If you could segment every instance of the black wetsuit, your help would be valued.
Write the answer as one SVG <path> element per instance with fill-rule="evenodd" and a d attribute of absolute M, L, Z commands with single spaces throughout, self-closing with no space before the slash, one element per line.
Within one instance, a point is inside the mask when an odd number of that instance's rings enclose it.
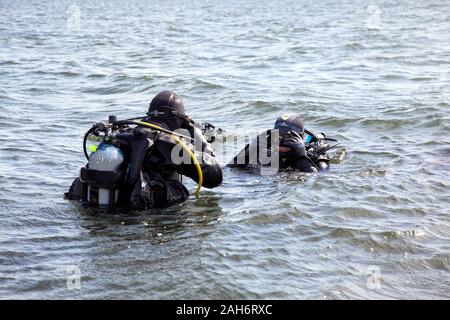
<path fill-rule="evenodd" d="M 279 159 L 279 167 L 281 170 L 291 168 L 303 172 L 316 172 L 320 170 L 320 167 L 316 164 L 309 158 L 304 156 L 298 156 L 291 152 L 280 152 Z"/>
<path fill-rule="evenodd" d="M 328 168 L 329 160 L 327 155 L 315 156 L 313 143 L 305 146 L 303 151 L 299 153 L 298 151 L 292 149 L 291 151 L 278 153 L 279 161 L 279 170 L 292 169 L 304 172 L 316 172 Z M 245 169 L 264 166 L 263 162 L 260 159 L 260 152 L 262 152 L 259 147 L 260 141 L 266 140 L 263 149 L 267 149 L 268 156 L 270 156 L 271 142 L 270 137 L 273 130 L 268 130 L 261 134 L 249 144 L 227 164 L 227 167 Z"/>
<path fill-rule="evenodd" d="M 119 146 L 127 155 L 128 170 L 123 185 L 120 189 L 119 205 L 128 205 L 134 209 L 147 209 L 168 206 L 186 200 L 189 193 L 181 181 L 182 174 L 198 182 L 198 175 L 196 167 L 192 162 L 176 164 L 172 161 L 171 153 L 176 144 L 171 138 L 164 134 L 138 127 L 121 134 L 117 137 Z M 209 145 L 199 129 L 194 127 L 189 127 L 188 130 L 192 137 L 199 139 L 201 143 L 195 143 L 199 150 L 192 150 L 200 163 L 203 176 L 203 187 L 213 188 L 222 184 L 222 170 Z M 78 177 L 73 183 L 68 193 L 65 194 L 66 198 L 73 200 L 81 200 L 81 183 Z M 164 122 L 159 124 L 164 126 Z"/>

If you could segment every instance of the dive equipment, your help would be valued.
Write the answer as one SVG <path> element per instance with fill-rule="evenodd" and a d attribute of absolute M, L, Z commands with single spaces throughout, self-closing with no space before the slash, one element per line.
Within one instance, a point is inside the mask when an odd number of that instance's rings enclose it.
<path fill-rule="evenodd" d="M 203 134 L 206 138 L 207 142 L 211 143 L 215 141 L 217 136 L 221 134 L 223 134 L 223 129 L 217 127 L 207 122 L 203 122 L 202 125 L 201 129 L 203 133 Z"/>
<path fill-rule="evenodd" d="M 319 162 L 326 162 L 330 160 L 326 152 L 338 146 L 338 142 L 336 139 L 327 137 L 324 133 L 316 134 L 307 129 L 304 129 L 304 140 L 307 153 L 307 157 L 312 163 Z M 269 152 L 271 148 L 269 143 L 270 139 L 269 138 L 273 129 L 269 129 L 258 135 L 254 140 L 249 143 L 233 158 L 229 162 L 226 167 L 242 168 L 246 169 L 260 165 L 259 160 L 259 143 L 262 141 L 267 141 L 267 151 Z M 293 134 L 288 131 L 289 126 L 283 124 L 284 129 L 279 131 L 280 143 L 283 138 L 288 138 Z M 335 142 L 331 144 L 327 143 L 328 141 Z"/>
<path fill-rule="evenodd" d="M 200 192 L 203 181 L 203 174 L 200 164 L 195 155 L 187 145 L 180 138 L 190 141 L 195 139 L 166 129 L 152 123 L 140 120 L 146 117 L 141 117 L 124 120 L 119 120 L 114 116 L 110 116 L 107 123 L 95 123 L 86 133 L 83 140 L 83 150 L 85 155 L 88 160 L 88 165 L 80 170 L 80 179 L 82 183 L 82 200 L 94 205 L 108 205 L 108 208 L 112 208 L 117 201 L 120 193 L 119 188 L 124 179 L 127 168 L 126 166 L 127 162 L 121 149 L 120 139 L 120 134 L 130 128 L 131 125 L 150 128 L 168 135 L 188 153 L 197 171 L 198 177 L 198 182 L 196 190 L 194 194 L 198 196 Z M 91 144 L 87 145 L 88 138 L 94 135 L 100 143 L 98 146 Z"/>
<path fill-rule="evenodd" d="M 82 199 L 93 205 L 105 206 L 106 205 L 110 208 L 116 204 L 119 196 L 119 189 L 125 173 L 120 168 L 125 159 L 124 155 L 120 149 L 110 144 L 103 143 L 98 146 L 95 152 L 92 153 L 89 160 L 88 166 L 80 169 L 80 179 L 82 183 Z"/>

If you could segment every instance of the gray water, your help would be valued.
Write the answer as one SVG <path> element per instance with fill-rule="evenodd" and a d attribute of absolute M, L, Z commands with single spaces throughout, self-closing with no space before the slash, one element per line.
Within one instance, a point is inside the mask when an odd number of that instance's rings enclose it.
<path fill-rule="evenodd" d="M 450 3 L 446 1 L 175 1 L 16 1 L 0 0 L 0 269 L 0 298 L 129 298 L 172 299 L 176 298 L 373 299 L 450 298 L 449 120 L 450 114 Z M 332 166 L 328 172 L 310 176 L 288 173 L 267 177 L 224 169 L 224 185 L 212 190 L 203 189 L 200 198 L 191 197 L 184 203 L 164 210 L 110 215 L 82 208 L 61 197 L 85 161 L 81 149 L 82 135 L 93 123 L 115 113 L 119 118 L 143 115 L 152 96 L 162 89 L 175 89 L 184 101 L 191 117 L 227 128 L 227 138 L 239 140 L 225 158 L 241 147 L 245 130 L 260 131 L 271 127 L 280 113 L 299 112 L 310 129 L 337 137 L 349 152 L 344 162 Z"/>

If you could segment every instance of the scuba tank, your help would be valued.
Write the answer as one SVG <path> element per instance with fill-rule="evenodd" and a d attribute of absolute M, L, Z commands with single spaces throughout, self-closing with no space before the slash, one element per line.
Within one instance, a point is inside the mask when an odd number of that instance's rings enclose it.
<path fill-rule="evenodd" d="M 118 121 L 115 116 L 109 116 L 108 123 L 102 122 L 95 123 L 85 134 L 83 140 L 83 152 L 89 163 L 80 169 L 79 180 L 81 184 L 81 199 L 85 204 L 96 206 L 107 206 L 109 210 L 114 208 L 116 204 L 125 204 L 140 201 L 139 197 L 143 188 L 147 188 L 146 181 L 142 181 L 142 166 L 146 153 L 153 144 L 159 132 L 163 132 L 182 146 L 185 151 L 189 151 L 198 173 L 199 178 L 196 193 L 198 193 L 202 184 L 203 177 L 200 165 L 195 156 L 189 148 L 179 137 L 192 141 L 191 137 L 172 132 L 152 123 L 141 120 L 146 117 L 141 117 Z M 170 179 L 179 180 L 181 176 L 175 173 Z M 141 127 L 151 128 L 150 132 L 144 131 Z"/>
<path fill-rule="evenodd" d="M 107 206 L 111 208 L 116 204 L 119 197 L 119 189 L 125 175 L 125 173 L 122 169 L 125 158 L 124 154 L 120 149 L 113 145 L 105 143 L 101 143 L 93 153 L 89 157 L 89 161 L 88 165 L 80 169 L 80 179 L 83 185 L 82 190 L 82 200 L 87 202 L 92 205 L 101 206 Z"/>

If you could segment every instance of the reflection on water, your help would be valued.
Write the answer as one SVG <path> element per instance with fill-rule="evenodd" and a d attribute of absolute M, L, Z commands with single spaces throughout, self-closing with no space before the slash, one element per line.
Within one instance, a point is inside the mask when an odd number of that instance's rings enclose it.
<path fill-rule="evenodd" d="M 179 204 L 171 207 L 160 209 L 155 209 L 143 211 L 134 211 L 112 212 L 108 213 L 106 209 L 84 208 L 80 206 L 78 209 L 78 213 L 82 219 L 82 228 L 88 230 L 90 236 L 103 236 L 112 238 L 117 237 L 130 240 L 146 240 L 153 244 L 159 244 L 170 239 L 177 239 L 179 236 L 188 238 L 195 235 L 194 230 L 197 228 L 204 228 L 210 230 L 221 218 L 221 209 L 219 205 L 219 198 L 211 198 L 205 199 L 191 199 L 188 208 L 186 203 Z"/>

